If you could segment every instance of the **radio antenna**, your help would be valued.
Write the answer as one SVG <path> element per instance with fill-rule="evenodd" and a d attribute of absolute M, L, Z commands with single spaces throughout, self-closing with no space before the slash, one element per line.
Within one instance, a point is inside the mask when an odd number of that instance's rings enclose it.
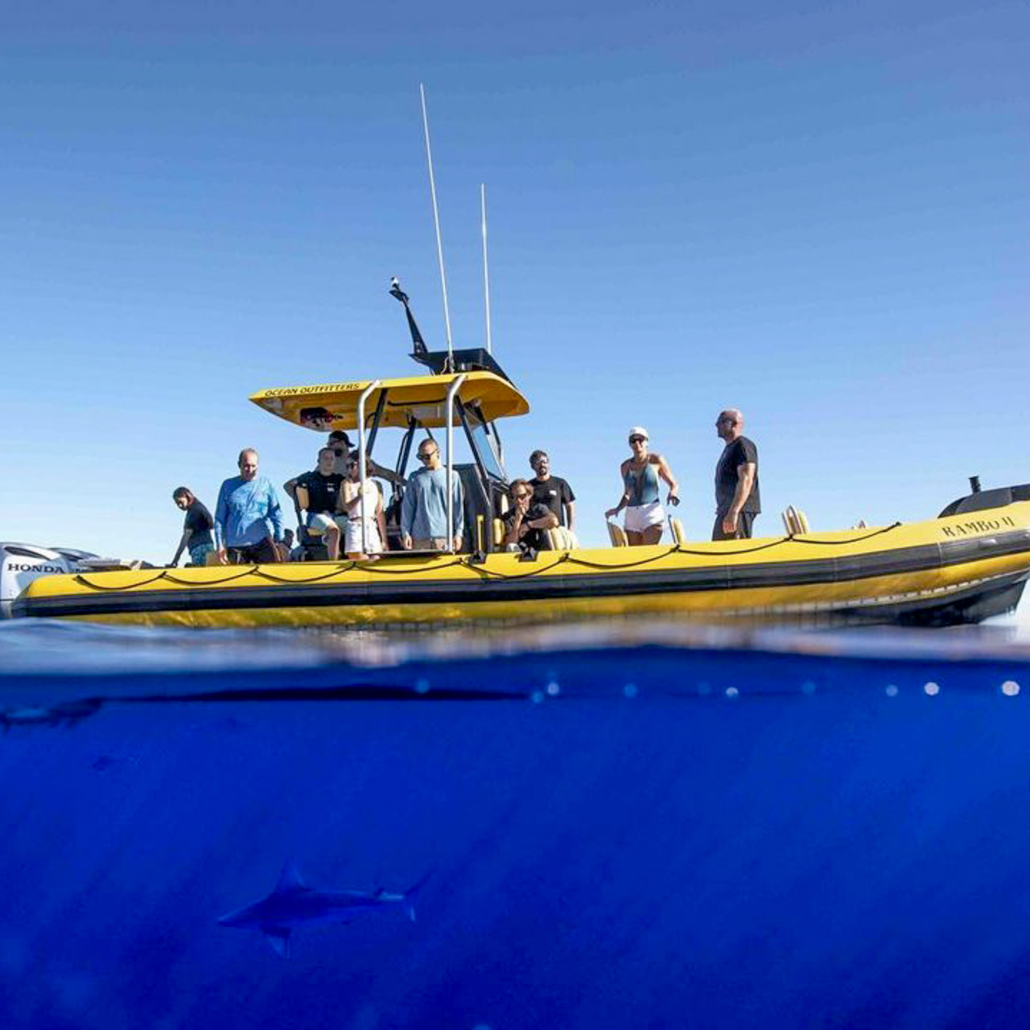
<path fill-rule="evenodd" d="M 436 235 L 442 291 L 445 326 L 448 350 L 449 363 L 453 371 L 453 347 L 448 302 L 447 290 L 440 224 L 437 201 L 426 103 L 424 85 L 420 82 L 420 91 L 429 178 Z"/>
<path fill-rule="evenodd" d="M 481 205 L 484 279 L 485 308 L 486 342 L 487 353 L 492 355 L 491 330 L 491 318 L 488 264 L 486 196 L 485 184 L 481 184 Z"/>

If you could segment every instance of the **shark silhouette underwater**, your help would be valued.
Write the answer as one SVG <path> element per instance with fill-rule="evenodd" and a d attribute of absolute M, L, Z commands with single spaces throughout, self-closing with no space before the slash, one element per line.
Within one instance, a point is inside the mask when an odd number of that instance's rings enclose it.
<path fill-rule="evenodd" d="M 288 860 L 273 891 L 265 897 L 218 918 L 217 923 L 221 926 L 259 930 L 279 957 L 290 957 L 290 935 L 292 930 L 303 926 L 332 923 L 346 923 L 361 910 L 381 909 L 399 905 L 413 922 L 416 918 L 414 901 L 431 874 L 427 874 L 404 893 L 395 893 L 380 889 L 370 892 L 354 890 L 315 890 L 305 885 L 295 864 Z"/>

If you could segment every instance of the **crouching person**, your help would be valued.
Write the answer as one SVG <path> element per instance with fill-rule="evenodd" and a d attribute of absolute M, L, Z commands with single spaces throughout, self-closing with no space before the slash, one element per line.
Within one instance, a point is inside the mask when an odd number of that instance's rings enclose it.
<path fill-rule="evenodd" d="M 513 506 L 502 517 L 505 527 L 505 534 L 503 542 L 508 550 L 519 551 L 525 554 L 546 549 L 550 546 L 547 531 L 560 525 L 558 518 L 547 505 L 533 500 L 533 488 L 525 479 L 516 479 L 509 485 L 509 495 Z"/>

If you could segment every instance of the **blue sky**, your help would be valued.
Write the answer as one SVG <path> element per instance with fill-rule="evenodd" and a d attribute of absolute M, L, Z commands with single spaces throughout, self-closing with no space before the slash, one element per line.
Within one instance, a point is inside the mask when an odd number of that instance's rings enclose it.
<path fill-rule="evenodd" d="M 6 4 L 0 18 L 0 403 L 0 538 L 69 545 L 166 562 L 182 524 L 169 492 L 182 482 L 211 504 L 241 445 L 253 445 L 276 483 L 312 465 L 318 437 L 269 417 L 245 399 L 259 388 L 413 373 L 401 310 L 385 291 L 399 275 L 431 344 L 444 344 L 442 311 L 417 86 L 427 84 L 455 344 L 483 342 L 478 184 L 488 185 L 494 352 L 533 404 L 530 416 L 503 426 L 510 472 L 527 473 L 526 455 L 542 445 L 579 496 L 581 538 L 602 543 L 604 509 L 617 501 L 628 426 L 643 423 L 681 481 L 687 534 L 696 540 L 710 533 L 718 409 L 741 406 L 760 452 L 764 513 L 756 528 L 774 533 L 787 503 L 803 507 L 817 529 L 931 516 L 965 489 L 969 473 L 992 485 L 1028 481 L 1027 326 L 1030 8 L 1024 3 L 717 3 L 465 5 L 203 4 L 101 4 Z"/>

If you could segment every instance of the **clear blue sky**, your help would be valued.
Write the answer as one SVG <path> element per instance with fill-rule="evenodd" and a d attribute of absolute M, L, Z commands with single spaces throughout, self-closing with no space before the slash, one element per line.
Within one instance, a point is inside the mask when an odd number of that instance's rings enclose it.
<path fill-rule="evenodd" d="M 488 184 L 495 353 L 533 404 L 529 417 L 505 425 L 509 472 L 525 475 L 528 451 L 542 445 L 577 492 L 583 541 L 604 541 L 603 510 L 617 501 L 628 426 L 643 423 L 681 481 L 687 534 L 698 540 L 711 531 L 716 411 L 738 405 L 760 450 L 765 532 L 777 532 L 785 505 L 803 506 L 816 529 L 932 516 L 979 472 L 986 486 L 1030 480 L 1027 334 L 1030 221 L 1030 7 L 1025 3 L 741 3 L 303 4 L 5 4 L 0 19 L 0 491 L 0 539 L 63 544 L 159 561 L 170 559 L 182 521 L 169 492 L 183 482 L 210 504 L 242 445 L 253 445 L 276 483 L 312 465 L 319 438 L 264 414 L 245 398 L 260 388 L 414 373 L 400 307 L 386 294 L 391 274 L 400 276 L 431 344 L 443 345 L 443 324 L 417 85 L 426 82 L 456 344 L 483 342 L 478 184 Z"/>

